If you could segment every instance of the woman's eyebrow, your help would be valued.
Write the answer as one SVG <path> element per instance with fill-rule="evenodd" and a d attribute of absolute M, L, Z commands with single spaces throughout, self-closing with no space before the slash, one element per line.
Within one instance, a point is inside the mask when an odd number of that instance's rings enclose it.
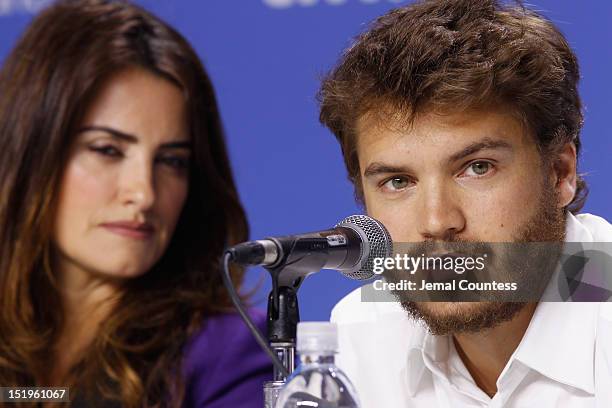
<path fill-rule="evenodd" d="M 78 133 L 93 131 L 101 131 L 109 134 L 114 138 L 131 143 L 137 143 L 139 139 L 137 136 L 127 133 L 118 130 L 110 127 L 104 126 L 87 126 L 79 129 Z M 176 141 L 165 143 L 160 145 L 160 148 L 179 149 L 191 149 L 191 143 L 188 141 Z"/>
<path fill-rule="evenodd" d="M 134 135 L 123 132 L 116 129 L 104 126 L 87 126 L 79 129 L 78 133 L 93 131 L 101 131 L 109 134 L 113 137 L 131 143 L 138 143 L 138 138 Z"/>
<path fill-rule="evenodd" d="M 169 149 L 181 149 L 192 150 L 192 146 L 190 142 L 188 141 L 179 141 L 175 142 L 170 142 L 160 145 L 160 148 Z"/>

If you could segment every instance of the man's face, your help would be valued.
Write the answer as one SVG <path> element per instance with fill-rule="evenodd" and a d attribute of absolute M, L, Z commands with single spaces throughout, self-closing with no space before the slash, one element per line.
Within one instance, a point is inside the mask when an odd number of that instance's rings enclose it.
<path fill-rule="evenodd" d="M 357 149 L 364 199 L 368 214 L 382 222 L 388 229 L 394 242 L 479 242 L 562 241 L 565 227 L 563 212 L 559 207 L 554 188 L 554 178 L 543 164 L 534 139 L 511 114 L 489 111 L 478 111 L 456 115 L 423 114 L 417 117 L 410 128 L 387 120 L 382 126 L 379 116 L 364 116 L 357 124 Z M 477 331 L 511 318 L 522 308 L 522 304 L 484 302 L 465 303 L 455 302 L 405 302 L 404 306 L 411 314 L 424 319 L 434 334 L 463 331 Z"/>

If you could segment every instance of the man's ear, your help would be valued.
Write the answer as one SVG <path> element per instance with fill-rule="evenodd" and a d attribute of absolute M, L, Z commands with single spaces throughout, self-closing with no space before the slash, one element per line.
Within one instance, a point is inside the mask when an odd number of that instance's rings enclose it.
<path fill-rule="evenodd" d="M 553 166 L 553 170 L 556 181 L 554 186 L 559 198 L 559 206 L 563 208 L 570 204 L 575 196 L 576 192 L 577 174 L 576 176 L 577 167 L 576 146 L 572 141 L 564 145 L 557 153 Z"/>

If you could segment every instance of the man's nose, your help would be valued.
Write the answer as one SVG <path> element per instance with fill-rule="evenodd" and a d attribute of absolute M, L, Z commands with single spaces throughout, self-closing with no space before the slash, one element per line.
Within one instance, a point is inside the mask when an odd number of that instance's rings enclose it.
<path fill-rule="evenodd" d="M 453 240 L 455 236 L 465 228 L 465 217 L 461 207 L 460 201 L 455 193 L 450 191 L 452 187 L 447 185 L 442 181 L 437 180 L 422 186 L 419 197 L 419 217 L 417 217 L 417 230 L 423 240 L 435 240 L 446 241 Z"/>

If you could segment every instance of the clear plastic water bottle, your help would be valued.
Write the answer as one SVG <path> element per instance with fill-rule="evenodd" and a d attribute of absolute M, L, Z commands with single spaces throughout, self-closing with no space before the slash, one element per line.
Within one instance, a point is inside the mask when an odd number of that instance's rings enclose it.
<path fill-rule="evenodd" d="M 276 403 L 276 408 L 314 407 L 323 408 L 360 408 L 356 391 L 346 375 L 335 365 L 334 356 L 338 350 L 337 329 L 335 323 L 323 322 L 303 322 L 298 324 L 297 331 L 297 349 L 300 359 L 300 364 L 294 373 L 287 379 L 287 383 L 281 392 Z"/>

